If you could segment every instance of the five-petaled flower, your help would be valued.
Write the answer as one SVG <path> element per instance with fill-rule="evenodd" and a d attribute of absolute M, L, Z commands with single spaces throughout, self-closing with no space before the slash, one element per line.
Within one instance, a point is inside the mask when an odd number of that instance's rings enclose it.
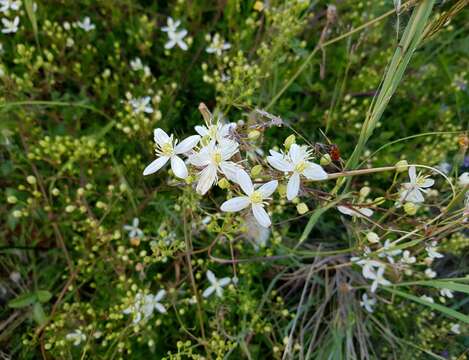
<path fill-rule="evenodd" d="M 11 33 L 15 33 L 18 31 L 19 21 L 19 17 L 17 16 L 12 20 L 10 20 L 6 18 L 2 18 L 2 20 L 1 20 L 4 27 L 2 30 L 2 33 L 6 34 Z"/>
<path fill-rule="evenodd" d="M 0 12 L 5 13 L 9 11 L 10 10 L 17 11 L 20 9 L 21 5 L 21 1 L 17 0 L 0 0 Z"/>
<path fill-rule="evenodd" d="M 400 192 L 400 201 L 402 202 L 406 201 L 414 203 L 421 203 L 424 201 L 424 197 L 422 193 L 426 193 L 427 192 L 426 188 L 433 186 L 434 180 L 420 174 L 420 172 L 417 176 L 415 166 L 410 166 L 408 171 L 410 180 L 410 182 L 402 184 L 402 188 Z"/>
<path fill-rule="evenodd" d="M 91 22 L 90 18 L 87 16 L 81 21 L 79 21 L 77 22 L 77 26 L 84 30 L 86 32 L 88 32 L 95 29 L 95 25 Z"/>
<path fill-rule="evenodd" d="M 136 324 L 143 320 L 147 320 L 153 315 L 154 309 L 161 313 L 166 313 L 166 308 L 159 302 L 165 297 L 166 291 L 162 288 L 156 295 L 150 294 L 145 294 L 142 292 L 138 292 L 135 297 L 132 305 L 122 311 L 125 314 L 133 314 L 133 323 Z"/>
<path fill-rule="evenodd" d="M 130 100 L 130 105 L 132 106 L 134 114 L 146 113 L 150 114 L 153 113 L 153 109 L 150 103 L 152 99 L 148 96 L 144 97 Z"/>
<path fill-rule="evenodd" d="M 179 20 L 175 21 L 170 17 L 168 17 L 167 22 L 167 26 L 163 27 L 162 31 L 166 32 L 168 36 L 168 40 L 165 44 L 165 49 L 171 49 L 176 45 L 183 50 L 188 50 L 188 45 L 183 41 L 188 32 L 184 29 L 178 32 L 178 28 L 180 24 Z"/>
<path fill-rule="evenodd" d="M 214 53 L 218 56 L 222 55 L 223 51 L 227 50 L 231 48 L 231 44 L 230 44 L 223 39 L 217 32 L 211 39 L 211 43 L 210 44 L 206 49 L 207 53 Z"/>
<path fill-rule="evenodd" d="M 373 307 L 376 303 L 376 299 L 374 298 L 369 298 L 367 294 L 365 292 L 362 296 L 362 301 L 360 301 L 360 305 L 366 309 L 369 313 L 372 313 L 374 311 Z"/>
<path fill-rule="evenodd" d="M 211 141 L 208 145 L 203 147 L 199 152 L 189 157 L 189 163 L 202 169 L 199 174 L 199 178 L 196 190 L 199 194 L 203 195 L 211 188 L 218 178 L 218 173 L 224 174 L 228 180 L 235 181 L 237 172 L 241 169 L 240 166 L 231 161 L 228 161 L 232 156 L 238 152 L 238 144 L 234 141 L 227 139 L 222 139 L 217 145 L 215 141 Z"/>
<path fill-rule="evenodd" d="M 254 216 L 261 226 L 268 227 L 271 225 L 271 220 L 264 208 L 265 203 L 264 200 L 270 197 L 276 189 L 278 185 L 278 181 L 274 180 L 264 184 L 255 190 L 255 188 L 248 174 L 243 170 L 239 170 L 237 174 L 237 179 L 236 181 L 246 195 L 244 196 L 239 196 L 226 201 L 221 206 L 221 210 L 225 212 L 237 212 L 251 206 L 252 212 Z"/>
<path fill-rule="evenodd" d="M 289 150 L 288 154 L 283 154 L 270 149 L 270 156 L 267 157 L 267 160 L 271 166 L 280 171 L 288 173 L 291 173 L 287 186 L 287 200 L 293 200 L 298 195 L 300 187 L 300 175 L 301 175 L 310 180 L 325 180 L 328 176 L 321 166 L 310 161 L 311 153 L 306 146 L 300 146 L 296 144 L 292 144 Z"/>
<path fill-rule="evenodd" d="M 205 298 L 209 297 L 211 294 L 215 292 L 218 297 L 222 298 L 223 294 L 223 287 L 227 286 L 231 281 L 231 278 L 227 277 L 225 277 L 221 279 L 217 279 L 215 275 L 211 270 L 207 270 L 206 276 L 209 281 L 211 285 L 206 289 L 204 291 L 202 295 Z"/>
<path fill-rule="evenodd" d="M 130 238 L 142 238 L 144 234 L 142 230 L 138 227 L 139 225 L 139 220 L 138 218 L 134 218 L 132 222 L 132 225 L 124 225 L 123 228 L 127 231 Z"/>
<path fill-rule="evenodd" d="M 187 178 L 188 174 L 187 168 L 183 160 L 177 155 L 185 154 L 194 148 L 198 143 L 200 139 L 199 135 L 190 136 L 181 142 L 173 139 L 173 135 L 170 136 L 160 128 L 154 129 L 154 139 L 156 146 L 155 152 L 159 157 L 147 166 L 143 171 L 143 175 L 149 175 L 154 173 L 160 169 L 170 160 L 171 164 L 171 168 L 175 176 L 182 179 Z"/>

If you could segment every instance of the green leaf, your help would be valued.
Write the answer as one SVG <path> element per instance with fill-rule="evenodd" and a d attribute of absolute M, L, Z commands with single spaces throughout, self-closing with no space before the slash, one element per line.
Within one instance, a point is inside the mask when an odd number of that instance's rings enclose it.
<path fill-rule="evenodd" d="M 33 319 L 40 325 L 44 325 L 47 321 L 47 317 L 41 304 L 39 303 L 35 303 L 33 307 L 33 313 L 32 311 Z"/>
<path fill-rule="evenodd" d="M 456 319 L 469 325 L 469 316 L 459 312 L 451 308 L 438 304 L 429 302 L 423 299 L 418 297 L 396 289 L 391 287 L 380 287 L 384 290 L 390 292 L 394 294 L 421 304 L 429 307 L 442 313 L 443 314 Z"/>
<path fill-rule="evenodd" d="M 23 308 L 31 305 L 37 301 L 37 298 L 35 293 L 27 293 L 25 294 L 19 295 L 19 296 L 9 302 L 8 305 L 11 308 Z"/>
<path fill-rule="evenodd" d="M 36 293 L 37 298 L 39 302 L 44 303 L 48 302 L 52 297 L 52 295 L 49 291 L 45 290 L 38 290 Z"/>
<path fill-rule="evenodd" d="M 36 15 L 34 11 L 34 7 L 33 2 L 32 0 L 26 0 L 24 1 L 26 12 L 31 23 L 36 41 L 37 44 L 39 44 L 38 35 L 38 29 Z"/>

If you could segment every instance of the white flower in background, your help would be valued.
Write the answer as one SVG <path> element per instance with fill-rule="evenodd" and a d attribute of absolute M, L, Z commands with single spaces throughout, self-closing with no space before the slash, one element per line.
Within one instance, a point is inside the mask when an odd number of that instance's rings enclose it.
<path fill-rule="evenodd" d="M 388 286 L 392 283 L 383 277 L 385 271 L 385 267 L 381 265 L 376 272 L 372 272 L 370 277 L 373 281 L 371 287 L 371 292 L 374 293 L 379 285 Z"/>
<path fill-rule="evenodd" d="M 255 190 L 252 181 L 247 173 L 243 170 L 237 172 L 237 181 L 246 196 L 241 196 L 225 201 L 221 206 L 221 210 L 225 212 L 238 212 L 250 206 L 254 216 L 261 226 L 268 227 L 271 225 L 271 220 L 264 208 L 265 203 L 264 200 L 270 197 L 276 189 L 278 185 L 278 181 L 274 180 L 264 184 Z"/>
<path fill-rule="evenodd" d="M 346 206 L 337 206 L 338 211 L 342 213 L 343 214 L 354 217 L 362 217 L 360 218 L 367 217 L 371 217 L 374 211 L 368 208 L 357 208 Z"/>
<path fill-rule="evenodd" d="M 366 309 L 369 313 L 372 313 L 374 311 L 373 307 L 376 303 L 376 299 L 374 298 L 368 298 L 368 296 L 365 292 L 362 296 L 362 301 L 360 301 L 360 305 Z"/>
<path fill-rule="evenodd" d="M 155 152 L 159 157 L 147 166 L 143 171 L 143 175 L 149 175 L 154 173 L 161 168 L 170 160 L 171 164 L 171 168 L 176 177 L 184 179 L 188 177 L 188 170 L 183 160 L 178 155 L 186 153 L 193 149 L 196 146 L 200 139 L 199 135 L 190 136 L 178 144 L 178 141 L 173 139 L 173 135 L 170 136 L 160 128 L 154 129 L 154 139 L 156 146 Z"/>
<path fill-rule="evenodd" d="M 230 123 L 224 124 L 220 121 L 218 121 L 214 124 L 208 124 L 200 126 L 201 125 L 195 126 L 195 130 L 200 136 L 204 138 L 206 137 L 212 140 L 219 142 L 229 137 L 232 129 L 236 128 L 236 123 Z"/>
<path fill-rule="evenodd" d="M 402 184 L 402 189 L 400 193 L 400 202 L 406 201 L 416 203 L 421 203 L 424 201 L 424 197 L 422 193 L 426 193 L 427 192 L 426 188 L 433 186 L 435 180 L 427 178 L 429 176 L 423 176 L 419 173 L 417 176 L 415 166 L 410 166 L 408 172 L 409 174 L 410 182 Z"/>
<path fill-rule="evenodd" d="M 211 294 L 215 292 L 218 297 L 222 299 L 223 293 L 223 287 L 227 286 L 231 281 L 231 278 L 227 277 L 221 279 L 217 279 L 215 275 L 211 270 L 207 270 L 206 276 L 209 281 L 211 285 L 206 289 L 204 291 L 202 295 L 205 298 L 209 297 Z"/>
<path fill-rule="evenodd" d="M 139 220 L 138 218 L 134 218 L 132 222 L 132 225 L 124 225 L 123 228 L 127 231 L 130 238 L 142 238 L 144 234 L 142 230 L 138 227 L 139 225 Z"/>
<path fill-rule="evenodd" d="M 74 346 L 78 346 L 83 342 L 86 340 L 86 336 L 80 329 L 76 329 L 76 330 L 66 335 L 66 340 L 72 342 Z"/>
<path fill-rule="evenodd" d="M 17 0 L 18 1 L 12 0 L 0 0 L 0 12 L 5 13 L 9 11 L 10 10 L 14 11 L 18 11 L 20 9 L 21 5 L 21 1 Z"/>
<path fill-rule="evenodd" d="M 77 26 L 87 32 L 91 31 L 95 29 L 95 25 L 91 22 L 90 18 L 87 15 L 82 21 L 78 21 L 77 24 Z"/>
<path fill-rule="evenodd" d="M 152 99 L 148 96 L 140 98 L 130 100 L 130 105 L 132 106 L 134 114 L 146 113 L 151 114 L 149 113 L 153 113 L 153 109 L 150 103 Z"/>
<path fill-rule="evenodd" d="M 2 18 L 2 21 L 1 19 L 3 26 L 2 33 L 7 34 L 11 33 L 15 33 L 18 31 L 19 21 L 19 17 L 17 16 L 13 19 L 15 20 L 10 20 L 6 18 Z"/>
<path fill-rule="evenodd" d="M 217 32 L 212 38 L 211 41 L 210 45 L 206 48 L 206 52 L 209 53 L 214 53 L 218 56 L 222 55 L 223 51 L 227 50 L 231 48 L 231 44 L 230 44 L 223 39 Z"/>
<path fill-rule="evenodd" d="M 172 17 L 168 17 L 167 22 L 167 26 L 161 28 L 162 31 L 165 32 L 169 33 L 173 33 L 177 31 L 177 29 L 181 23 L 180 20 L 178 20 L 174 21 Z"/>
<path fill-rule="evenodd" d="M 125 314 L 132 314 L 133 318 L 133 323 L 136 324 L 143 320 L 147 320 L 153 315 L 154 309 L 161 313 L 166 313 L 166 309 L 160 302 L 164 297 L 167 291 L 161 290 L 155 295 L 149 294 L 145 294 L 142 292 L 138 292 L 135 297 L 132 305 L 122 311 Z"/>
<path fill-rule="evenodd" d="M 427 278 L 435 278 L 437 275 L 437 273 L 430 268 L 427 268 L 424 273 Z"/>
<path fill-rule="evenodd" d="M 435 241 L 433 241 L 430 246 L 428 246 L 425 248 L 430 259 L 439 258 L 443 258 L 444 256 L 444 255 L 438 252 L 437 242 Z"/>
<path fill-rule="evenodd" d="M 430 303 L 434 303 L 434 299 L 431 297 L 425 295 L 421 295 L 423 296 L 420 296 L 420 300 L 421 299 Z"/>
<path fill-rule="evenodd" d="M 165 43 L 165 49 L 171 49 L 176 45 L 181 49 L 185 51 L 189 48 L 186 42 L 184 42 L 184 39 L 188 33 L 187 30 L 183 29 L 183 30 L 176 32 L 168 32 L 168 36 L 169 40 Z"/>
<path fill-rule="evenodd" d="M 208 145 L 203 147 L 199 152 L 189 157 L 189 163 L 199 168 L 203 168 L 199 174 L 199 178 L 196 190 L 199 194 L 204 195 L 215 183 L 218 179 L 218 173 L 225 175 L 228 180 L 235 181 L 237 172 L 242 169 L 232 161 L 228 161 L 232 156 L 238 152 L 238 143 L 228 139 L 223 139 L 218 145 L 212 140 Z"/>
<path fill-rule="evenodd" d="M 469 172 L 465 172 L 459 176 L 459 185 L 464 186 L 469 185 Z"/>
<path fill-rule="evenodd" d="M 406 249 L 403 253 L 401 260 L 401 262 L 408 264 L 412 264 L 416 262 L 416 257 L 414 256 L 410 256 L 410 252 L 407 250 Z"/>
<path fill-rule="evenodd" d="M 444 288 L 440 290 L 440 295 L 444 297 L 451 298 L 455 297 L 454 296 L 452 290 L 445 288 Z"/>
<path fill-rule="evenodd" d="M 461 334 L 460 328 L 460 324 L 453 323 L 450 328 L 451 332 L 452 332 L 457 335 Z"/>
<path fill-rule="evenodd" d="M 362 273 L 365 278 L 369 279 L 373 279 L 375 278 L 376 270 L 374 269 L 378 269 L 384 266 L 383 265 L 383 264 L 378 261 L 370 259 L 362 259 L 357 257 L 353 257 L 352 256 L 351 261 L 361 266 L 362 268 Z"/>
<path fill-rule="evenodd" d="M 288 173 L 291 173 L 287 186 L 287 200 L 293 200 L 298 194 L 300 186 L 300 174 L 309 180 L 322 180 L 327 179 L 328 176 L 321 166 L 310 161 L 311 156 L 311 152 L 309 151 L 307 146 L 300 146 L 296 144 L 292 144 L 287 155 L 285 155 L 270 149 L 270 156 L 267 157 L 267 160 L 271 166 L 280 171 Z"/>
<path fill-rule="evenodd" d="M 253 215 L 249 214 L 246 218 L 246 222 L 247 231 L 245 234 L 246 238 L 253 244 L 255 251 L 259 251 L 260 248 L 264 248 L 266 246 L 270 236 L 271 232 L 269 228 L 264 227 L 260 225 Z"/>
<path fill-rule="evenodd" d="M 138 57 L 130 61 L 130 65 L 132 69 L 132 70 L 136 71 L 143 70 L 143 64 L 140 58 Z"/>
<path fill-rule="evenodd" d="M 390 263 L 394 263 L 394 259 L 393 257 L 398 255 L 402 253 L 402 250 L 398 249 L 394 250 L 388 250 L 394 246 L 390 241 L 390 239 L 386 240 L 383 246 L 378 254 L 379 257 L 386 257 L 389 262 Z"/>

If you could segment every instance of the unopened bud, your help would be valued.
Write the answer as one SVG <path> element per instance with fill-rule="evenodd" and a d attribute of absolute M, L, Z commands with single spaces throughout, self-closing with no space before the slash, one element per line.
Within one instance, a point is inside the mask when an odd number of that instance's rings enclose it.
<path fill-rule="evenodd" d="M 332 161 L 331 156 L 329 154 L 325 154 L 321 157 L 320 161 L 320 165 L 325 166 L 329 165 Z"/>
<path fill-rule="evenodd" d="M 261 132 L 257 130 L 253 130 L 248 133 L 248 138 L 251 140 L 255 140 L 259 138 L 261 134 Z"/>
<path fill-rule="evenodd" d="M 412 216 L 415 215 L 418 209 L 417 205 L 411 202 L 408 202 L 404 204 L 404 210 L 406 213 L 407 214 Z"/>
<path fill-rule="evenodd" d="M 289 149 L 293 143 L 294 144 L 296 142 L 296 138 L 295 135 L 292 134 L 285 139 L 284 144 L 286 150 L 290 150 Z"/>
<path fill-rule="evenodd" d="M 261 173 L 263 169 L 262 165 L 255 165 L 251 170 L 251 175 L 252 177 L 256 177 Z"/>
<path fill-rule="evenodd" d="M 300 203 L 296 206 L 297 212 L 301 215 L 302 215 L 308 212 L 309 210 L 308 206 L 306 206 L 308 205 L 304 203 Z"/>
<path fill-rule="evenodd" d="M 222 178 L 219 182 L 218 180 L 218 186 L 222 189 L 228 189 L 230 187 L 230 183 L 229 182 L 226 178 Z"/>
<path fill-rule="evenodd" d="M 371 232 L 368 232 L 366 236 L 367 240 L 371 243 L 378 243 L 379 241 L 380 240 L 378 235 L 374 232 L 370 231 Z"/>
<path fill-rule="evenodd" d="M 407 171 L 408 167 L 408 162 L 405 160 L 399 160 L 395 165 L 397 173 L 398 172 L 403 172 Z"/>

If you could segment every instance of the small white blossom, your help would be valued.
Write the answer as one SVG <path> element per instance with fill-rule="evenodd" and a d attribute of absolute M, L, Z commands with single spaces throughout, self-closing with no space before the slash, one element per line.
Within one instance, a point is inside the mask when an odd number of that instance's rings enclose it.
<path fill-rule="evenodd" d="M 210 123 L 205 125 L 199 126 L 201 125 L 195 126 L 195 131 L 203 138 L 207 137 L 209 140 L 213 140 L 219 142 L 224 139 L 229 138 L 231 130 L 237 127 L 235 123 L 230 123 L 224 124 L 220 120 L 215 123 Z"/>
<path fill-rule="evenodd" d="M 161 28 L 162 31 L 165 32 L 169 33 L 173 33 L 177 31 L 177 29 L 181 23 L 180 20 L 173 21 L 172 17 L 168 17 L 167 22 L 167 26 Z"/>
<path fill-rule="evenodd" d="M 288 154 L 282 154 L 273 150 L 269 150 L 271 155 L 267 157 L 267 160 L 271 166 L 280 171 L 287 173 L 291 173 L 287 186 L 287 200 L 293 200 L 298 195 L 300 187 L 300 174 L 309 180 L 322 180 L 327 179 L 328 176 L 321 166 L 310 161 L 311 156 L 311 152 L 309 151 L 307 146 L 300 146 L 296 144 L 292 144 L 289 150 Z"/>
<path fill-rule="evenodd" d="M 206 289 L 204 291 L 202 295 L 205 298 L 209 297 L 211 294 L 215 292 L 218 297 L 221 298 L 223 297 L 223 287 L 227 286 L 231 281 L 231 278 L 227 277 L 221 279 L 217 279 L 215 275 L 211 270 L 207 270 L 206 276 L 209 281 L 211 285 Z"/>
<path fill-rule="evenodd" d="M 425 248 L 427 252 L 429 258 L 433 259 L 436 258 L 443 258 L 444 256 L 444 255 L 438 252 L 437 243 L 438 242 L 433 241 L 430 246 L 428 246 Z"/>
<path fill-rule="evenodd" d="M 430 268 L 427 268 L 424 273 L 425 273 L 425 276 L 429 278 L 435 278 L 437 275 L 437 273 Z"/>
<path fill-rule="evenodd" d="M 372 313 L 374 311 L 373 307 L 376 303 L 376 299 L 374 298 L 368 298 L 368 296 L 365 292 L 362 296 L 362 301 L 360 301 L 360 305 L 366 309 L 369 313 Z"/>
<path fill-rule="evenodd" d="M 11 33 L 15 33 L 18 31 L 19 21 L 19 17 L 17 16 L 12 20 L 10 20 L 6 18 L 2 18 L 2 21 L 1 19 L 3 26 L 2 33 L 7 34 Z"/>
<path fill-rule="evenodd" d="M 183 30 L 176 32 L 168 32 L 168 36 L 169 40 L 165 43 L 165 49 L 171 49 L 176 45 L 181 49 L 185 51 L 189 48 L 186 42 L 184 42 L 184 39 L 188 33 L 187 30 L 183 29 Z"/>
<path fill-rule="evenodd" d="M 429 190 L 425 189 L 433 186 L 435 180 L 427 178 L 429 176 L 423 176 L 419 173 L 417 176 L 415 166 L 410 166 L 408 171 L 410 180 L 410 182 L 402 184 L 402 189 L 400 193 L 400 201 L 402 202 L 406 201 L 414 203 L 422 203 L 424 200 L 422 193 L 425 193 Z"/>
<path fill-rule="evenodd" d="M 223 38 L 217 33 L 212 37 L 210 45 L 206 48 L 207 53 L 214 53 L 218 56 L 222 55 L 223 51 L 227 50 L 231 48 L 231 44 L 230 44 L 223 39 Z"/>
<path fill-rule="evenodd" d="M 242 168 L 228 159 L 232 158 L 238 151 L 238 143 L 228 139 L 223 139 L 218 145 L 212 140 L 208 145 L 203 147 L 199 152 L 189 157 L 189 162 L 193 165 L 202 169 L 199 173 L 199 178 L 196 190 L 199 194 L 204 195 L 215 183 L 218 179 L 218 173 L 225 175 L 228 180 L 235 181 L 237 172 Z"/>
<path fill-rule="evenodd" d="M 124 314 L 132 314 L 133 318 L 133 323 L 136 324 L 143 320 L 147 320 L 152 317 L 154 310 L 156 310 L 161 313 L 166 313 L 166 308 L 159 302 L 165 297 L 166 291 L 162 289 L 156 295 L 150 294 L 145 294 L 142 292 L 138 292 L 135 297 L 132 305 L 124 310 L 123 311 Z"/>
<path fill-rule="evenodd" d="M 241 196 L 225 201 L 221 206 L 221 210 L 225 212 L 238 212 L 250 206 L 254 216 L 261 226 L 268 227 L 271 225 L 271 220 L 264 208 L 265 203 L 264 200 L 270 197 L 276 189 L 278 185 L 278 181 L 274 180 L 264 184 L 257 189 L 256 190 L 249 176 L 243 169 L 237 172 L 237 181 L 246 196 Z"/>
<path fill-rule="evenodd" d="M 66 335 L 66 340 L 69 341 L 73 342 L 74 347 L 75 346 L 78 346 L 83 342 L 86 340 L 86 336 L 80 329 L 76 329 L 76 330 Z"/>
<path fill-rule="evenodd" d="M 440 290 L 440 295 L 444 297 L 451 298 L 455 297 L 454 296 L 452 290 L 445 288 L 441 289 Z"/>
<path fill-rule="evenodd" d="M 130 105 L 132 106 L 134 114 L 146 113 L 151 114 L 149 113 L 153 113 L 153 109 L 150 103 L 152 99 L 148 96 L 140 98 L 130 100 Z"/>
<path fill-rule="evenodd" d="M 370 289 L 372 293 L 374 293 L 379 285 L 388 286 L 392 283 L 383 277 L 385 270 L 385 266 L 380 266 L 377 271 L 371 273 L 371 279 L 373 279 L 373 281 Z"/>
<path fill-rule="evenodd" d="M 342 213 L 343 214 L 354 217 L 371 217 L 374 211 L 368 208 L 358 208 L 346 206 L 337 206 L 338 211 Z"/>
<path fill-rule="evenodd" d="M 0 12 L 5 13 L 9 11 L 10 10 L 14 11 L 18 11 L 20 9 L 21 5 L 21 1 L 17 0 L 0 0 Z"/>
<path fill-rule="evenodd" d="M 403 253 L 401 260 L 401 262 L 408 264 L 412 264 L 416 262 L 416 257 L 414 256 L 410 256 L 410 252 L 407 250 L 406 249 Z"/>
<path fill-rule="evenodd" d="M 434 299 L 431 297 L 425 295 L 423 295 L 419 297 L 421 298 L 421 299 L 430 303 L 434 303 Z"/>
<path fill-rule="evenodd" d="M 78 21 L 77 24 L 77 26 L 87 32 L 91 31 L 95 29 L 95 25 L 91 22 L 90 18 L 87 15 L 82 21 Z"/>
<path fill-rule="evenodd" d="M 460 186 L 464 186 L 469 185 L 469 172 L 464 172 L 464 173 L 460 175 L 458 181 Z"/>
<path fill-rule="evenodd" d="M 130 238 L 142 238 L 144 234 L 142 230 L 138 227 L 139 223 L 139 219 L 138 218 L 134 218 L 132 222 L 132 225 L 124 225 L 123 229 L 127 231 Z"/>
<path fill-rule="evenodd" d="M 388 250 L 394 246 L 395 245 L 391 243 L 389 239 L 387 240 L 386 240 L 378 255 L 380 257 L 386 257 L 389 263 L 394 263 L 394 259 L 393 257 L 398 255 L 402 253 L 402 250 L 398 249 L 392 250 Z"/>
<path fill-rule="evenodd" d="M 148 165 L 143 171 L 143 175 L 150 175 L 161 169 L 170 159 L 171 167 L 176 177 L 184 179 L 188 177 L 188 170 L 183 160 L 177 155 L 185 154 L 194 148 L 198 143 L 200 139 L 199 135 L 190 136 L 178 144 L 178 141 L 173 139 L 172 135 L 170 136 L 160 128 L 154 129 L 154 139 L 156 146 L 155 150 L 158 158 Z"/>
<path fill-rule="evenodd" d="M 451 329 L 450 327 L 451 332 L 452 332 L 457 335 L 461 334 L 460 328 L 460 324 L 453 323 L 452 325 L 451 323 Z"/>
<path fill-rule="evenodd" d="M 136 71 L 143 70 L 143 64 L 140 58 L 138 57 L 130 61 L 130 65 L 133 71 Z"/>

